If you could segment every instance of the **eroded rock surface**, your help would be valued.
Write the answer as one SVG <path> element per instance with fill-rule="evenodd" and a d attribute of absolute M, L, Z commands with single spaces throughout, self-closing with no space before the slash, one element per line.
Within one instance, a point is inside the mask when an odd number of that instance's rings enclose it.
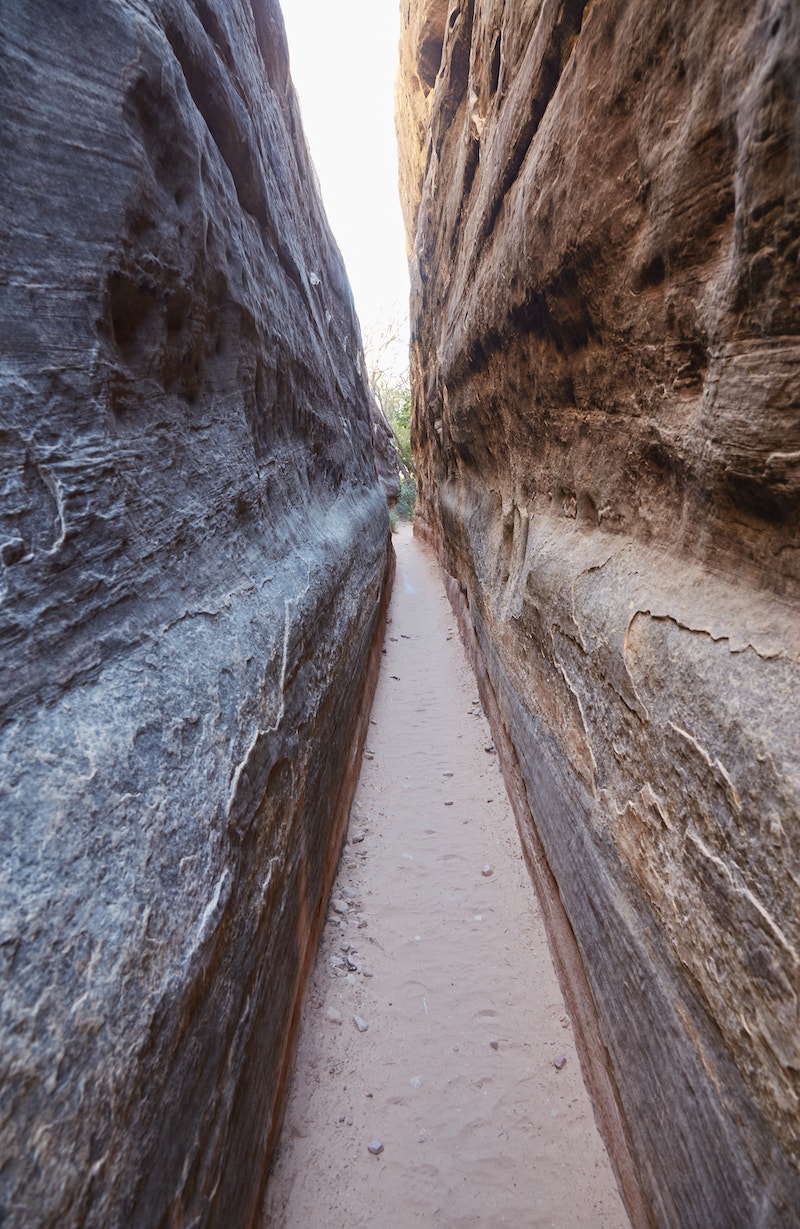
<path fill-rule="evenodd" d="M 555 875 L 550 921 L 572 994 L 583 1001 L 588 1068 L 607 1050 L 600 1114 L 615 1119 L 629 1201 L 645 1196 L 634 1217 L 672 1226 L 797 1224 L 800 1205 L 799 868 L 800 753 L 798 749 L 800 513 L 800 122 L 798 9 L 785 2 L 650 5 L 608 0 L 533 3 L 451 0 L 441 28 L 442 58 L 432 75 L 420 32 L 437 5 L 406 3 L 398 102 L 404 206 L 412 255 L 412 364 L 419 517 L 437 544 L 476 654 L 540 883 Z"/>
<path fill-rule="evenodd" d="M 46 0 L 1 6 L 0 143 L 3 167 L 0 257 L 2 504 L 0 636 L 2 643 L 0 966 L 2 970 L 0 1221 L 6 1226 L 246 1225 L 258 1205 L 278 1119 L 301 989 L 345 823 L 369 677 L 374 677 L 389 555 L 387 506 L 376 476 L 369 400 L 349 286 L 324 218 L 300 125 L 279 8 L 270 0 L 126 0 L 98 6 Z"/>

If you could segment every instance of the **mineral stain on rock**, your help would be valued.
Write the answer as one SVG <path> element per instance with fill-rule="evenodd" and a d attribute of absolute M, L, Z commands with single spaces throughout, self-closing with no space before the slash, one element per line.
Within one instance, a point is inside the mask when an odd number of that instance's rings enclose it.
<path fill-rule="evenodd" d="M 0 950 L 3 956 L 0 1220 L 7 1226 L 245 1225 L 256 1214 L 280 1117 L 299 1000 L 341 841 L 375 673 L 391 563 L 385 482 L 393 466 L 365 381 L 360 337 L 346 275 L 323 214 L 291 84 L 282 18 L 275 0 L 125 0 L 98 8 L 47 1 L 36 6 L 4 6 L 0 100 L 3 189 L 0 402 L 0 637 L 2 641 Z"/>
<path fill-rule="evenodd" d="M 796 86 L 800 27 L 797 7 L 773 0 L 760 5 L 593 3 L 410 0 L 404 6 L 397 103 L 402 193 L 412 271 L 412 440 L 418 465 L 417 530 L 435 544 L 476 666 L 583 1049 L 584 1065 L 634 1222 L 674 1226 L 797 1224 L 800 1205 L 800 1097 L 797 1013 L 800 924 L 797 896 L 800 766 L 797 746 L 800 402 L 800 108 Z"/>

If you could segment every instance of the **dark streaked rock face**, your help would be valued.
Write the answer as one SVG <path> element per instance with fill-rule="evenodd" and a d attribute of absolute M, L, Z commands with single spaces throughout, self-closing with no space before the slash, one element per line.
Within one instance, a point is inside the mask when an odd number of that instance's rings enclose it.
<path fill-rule="evenodd" d="M 798 592 L 800 333 L 800 99 L 797 92 L 800 22 L 796 7 L 774 0 L 757 5 L 589 3 L 452 2 L 441 30 L 443 49 L 437 77 L 425 72 L 419 33 L 438 6 L 414 0 L 404 7 L 403 73 L 398 88 L 402 179 L 413 270 L 412 313 L 418 516 L 437 543 L 511 758 L 525 838 L 542 880 L 555 876 L 554 940 L 580 964 L 574 994 L 586 1007 L 587 1065 L 604 1066 L 606 1110 L 618 1125 L 617 1155 L 628 1154 L 628 1195 L 637 1185 L 659 1226 L 796 1224 L 800 1203 L 798 811 L 800 805 Z"/>
<path fill-rule="evenodd" d="M 374 462 L 370 405 L 349 286 L 322 212 L 291 86 L 282 20 L 274 0 L 125 0 L 101 6 L 48 0 L 36 5 L 3 5 L 0 140 L 2 152 L 0 431 L 2 438 L 0 819 L 4 862 L 0 901 L 2 987 L 0 1219 L 8 1226 L 245 1225 L 255 1215 L 277 1126 L 301 990 L 346 819 L 389 575 L 388 517 Z"/>

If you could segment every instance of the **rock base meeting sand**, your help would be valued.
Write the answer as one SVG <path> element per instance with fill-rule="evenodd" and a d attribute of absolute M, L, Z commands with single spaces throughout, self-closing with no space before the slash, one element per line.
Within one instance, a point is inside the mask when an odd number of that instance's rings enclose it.
<path fill-rule="evenodd" d="M 425 1224 L 450 1229 L 511 1225 L 515 1229 L 624 1229 L 627 1219 L 582 1079 L 571 1031 L 491 739 L 433 556 L 405 524 L 395 539 L 398 563 L 381 672 L 350 826 L 304 1011 L 298 1055 L 285 1121 L 267 1193 L 264 1229 L 407 1229 Z"/>

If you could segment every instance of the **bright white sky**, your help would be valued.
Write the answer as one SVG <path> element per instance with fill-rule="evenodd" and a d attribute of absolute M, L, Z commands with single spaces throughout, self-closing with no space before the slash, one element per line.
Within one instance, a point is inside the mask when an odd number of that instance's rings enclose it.
<path fill-rule="evenodd" d="M 291 73 L 300 101 L 304 126 L 321 187 L 330 224 L 344 258 L 365 340 L 395 321 L 400 324 L 403 338 L 402 353 L 407 360 L 408 277 L 403 226 L 397 188 L 397 153 L 393 114 L 399 38 L 399 0 L 281 0 L 290 50 Z"/>

